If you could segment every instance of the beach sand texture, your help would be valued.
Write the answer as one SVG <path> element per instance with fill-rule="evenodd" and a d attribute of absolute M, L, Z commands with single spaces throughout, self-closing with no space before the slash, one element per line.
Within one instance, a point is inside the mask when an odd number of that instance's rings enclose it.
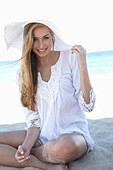
<path fill-rule="evenodd" d="M 86 116 L 88 120 L 90 133 L 95 143 L 95 147 L 93 151 L 87 154 L 84 158 L 74 161 L 73 161 L 68 164 L 69 170 L 113 170 L 113 111 L 112 107 L 113 103 L 112 104 L 113 89 L 112 91 L 113 83 L 113 74 L 103 74 L 99 75 L 90 75 L 90 78 L 96 94 L 97 98 L 97 99 L 94 111 L 90 113 L 86 113 Z M 15 130 L 23 129 L 25 126 L 25 118 L 23 115 L 22 109 L 21 109 L 19 101 L 19 95 L 17 86 L 13 83 L 0 83 L 0 94 L 2 95 L 2 99 L 0 96 L 1 109 L 2 107 L 0 114 L 1 119 L 0 120 L 0 131 Z M 0 170 L 8 170 L 21 169 L 21 168 L 6 167 L 0 166 Z M 28 167 L 30 168 L 22 168 L 22 169 L 29 170 L 34 170 L 37 168 Z M 4 92 L 3 88 L 7 88 Z"/>

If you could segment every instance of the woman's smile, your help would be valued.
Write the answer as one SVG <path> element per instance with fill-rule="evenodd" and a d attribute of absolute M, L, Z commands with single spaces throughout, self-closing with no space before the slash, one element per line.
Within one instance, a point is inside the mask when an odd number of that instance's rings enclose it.
<path fill-rule="evenodd" d="M 47 48 L 43 49 L 37 49 L 38 53 L 42 54 L 46 52 Z"/>

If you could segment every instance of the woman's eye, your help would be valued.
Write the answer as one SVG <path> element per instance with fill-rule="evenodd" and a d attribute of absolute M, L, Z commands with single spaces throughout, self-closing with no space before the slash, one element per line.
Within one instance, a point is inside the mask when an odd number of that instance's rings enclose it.
<path fill-rule="evenodd" d="M 34 37 L 33 40 L 34 41 L 36 41 L 38 39 Z"/>
<path fill-rule="evenodd" d="M 49 39 L 49 37 L 44 37 L 44 39 Z"/>

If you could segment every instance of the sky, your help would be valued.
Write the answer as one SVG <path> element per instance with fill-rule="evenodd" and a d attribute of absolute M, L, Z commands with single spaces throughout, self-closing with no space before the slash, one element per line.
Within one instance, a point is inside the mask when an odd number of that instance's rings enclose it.
<path fill-rule="evenodd" d="M 112 10 L 113 4 L 113 0 L 66 0 L 12 0 L 2 0 L 0 3 L 0 47 L 1 45 L 0 52 L 0 60 L 7 60 L 18 59 L 21 55 L 21 51 L 14 48 L 7 50 L 6 45 L 4 39 L 4 26 L 12 22 L 26 21 L 38 19 L 50 20 L 56 25 L 60 33 L 62 39 L 67 43 L 71 45 L 80 44 L 85 48 L 87 52 L 104 51 L 113 50 L 113 8 Z"/>

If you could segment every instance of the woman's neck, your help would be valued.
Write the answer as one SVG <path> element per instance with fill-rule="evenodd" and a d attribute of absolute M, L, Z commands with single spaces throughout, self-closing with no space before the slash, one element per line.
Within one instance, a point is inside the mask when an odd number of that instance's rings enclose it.
<path fill-rule="evenodd" d="M 39 67 L 50 66 L 54 65 L 57 61 L 59 57 L 59 53 L 61 52 L 57 52 L 51 51 L 53 52 L 50 52 L 47 56 L 43 57 L 36 56 L 38 57 L 38 65 Z"/>
<path fill-rule="evenodd" d="M 38 66 L 42 67 L 50 64 L 52 59 L 53 53 L 51 51 L 49 54 L 43 57 L 37 56 L 38 60 Z"/>

